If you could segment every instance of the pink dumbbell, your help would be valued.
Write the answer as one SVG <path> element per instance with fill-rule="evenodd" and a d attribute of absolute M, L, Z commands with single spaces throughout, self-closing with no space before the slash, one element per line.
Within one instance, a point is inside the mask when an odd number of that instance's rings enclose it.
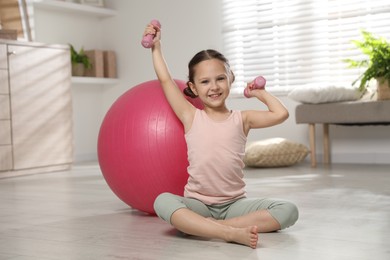
<path fill-rule="evenodd" d="M 155 34 L 148 34 L 144 36 L 141 42 L 142 46 L 146 48 L 151 48 L 153 45 L 153 39 L 155 36 Z M 161 25 L 159 21 L 155 19 L 151 21 L 151 24 L 156 27 L 161 28 Z"/>
<path fill-rule="evenodd" d="M 249 86 L 252 89 L 265 89 L 266 81 L 264 77 L 260 76 L 257 76 L 253 82 L 253 84 Z M 244 96 L 248 98 L 250 98 L 251 97 L 248 92 L 249 90 L 247 86 L 244 90 Z"/>

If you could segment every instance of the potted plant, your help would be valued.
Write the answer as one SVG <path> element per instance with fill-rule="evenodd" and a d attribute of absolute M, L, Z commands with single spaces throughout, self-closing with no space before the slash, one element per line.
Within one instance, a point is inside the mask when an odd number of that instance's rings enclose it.
<path fill-rule="evenodd" d="M 92 66 L 91 62 L 89 58 L 84 52 L 83 46 L 82 48 L 77 52 L 73 46 L 74 45 L 69 44 L 70 48 L 71 55 L 72 71 L 72 76 L 84 76 L 85 70 L 91 68 Z"/>
<path fill-rule="evenodd" d="M 366 69 L 363 74 L 358 77 L 353 83 L 353 85 L 360 80 L 359 90 L 363 92 L 367 89 L 369 81 L 373 78 L 377 80 L 377 84 L 378 100 L 390 99 L 390 88 L 389 84 L 390 80 L 390 44 L 385 38 L 381 37 L 375 37 L 372 33 L 362 30 L 363 41 L 353 40 L 352 43 L 358 48 L 367 56 L 367 59 L 362 60 L 346 59 L 345 61 L 349 63 L 349 67 L 356 68 L 362 67 Z"/>

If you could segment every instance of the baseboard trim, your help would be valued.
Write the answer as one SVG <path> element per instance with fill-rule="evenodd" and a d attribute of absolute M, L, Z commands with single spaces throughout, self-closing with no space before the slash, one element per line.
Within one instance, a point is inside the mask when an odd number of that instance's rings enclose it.
<path fill-rule="evenodd" d="M 76 163 L 92 161 L 97 161 L 98 157 L 97 159 L 97 155 L 96 153 L 92 153 L 90 154 L 81 154 L 75 155 L 74 162 Z"/>

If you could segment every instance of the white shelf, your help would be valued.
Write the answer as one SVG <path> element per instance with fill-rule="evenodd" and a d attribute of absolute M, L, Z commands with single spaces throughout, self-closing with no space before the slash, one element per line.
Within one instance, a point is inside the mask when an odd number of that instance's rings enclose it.
<path fill-rule="evenodd" d="M 119 79 L 115 78 L 106 78 L 88 77 L 72 77 L 72 80 L 71 80 L 73 84 L 85 84 L 104 85 L 113 85 L 119 83 Z"/>
<path fill-rule="evenodd" d="M 113 16 L 117 14 L 114 10 L 106 8 L 87 5 L 69 2 L 54 0 L 34 0 L 34 7 L 38 8 L 57 11 L 74 13 L 79 14 L 83 14 L 97 17 L 102 18 Z"/>

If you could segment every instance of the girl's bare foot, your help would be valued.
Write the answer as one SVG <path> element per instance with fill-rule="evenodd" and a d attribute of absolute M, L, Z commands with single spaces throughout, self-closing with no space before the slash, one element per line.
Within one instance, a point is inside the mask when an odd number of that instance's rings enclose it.
<path fill-rule="evenodd" d="M 246 245 L 254 249 L 257 247 L 258 239 L 258 227 L 256 226 L 249 226 L 251 227 L 241 228 L 232 228 L 231 231 L 226 240 L 229 242 L 235 242 L 241 244 Z"/>

